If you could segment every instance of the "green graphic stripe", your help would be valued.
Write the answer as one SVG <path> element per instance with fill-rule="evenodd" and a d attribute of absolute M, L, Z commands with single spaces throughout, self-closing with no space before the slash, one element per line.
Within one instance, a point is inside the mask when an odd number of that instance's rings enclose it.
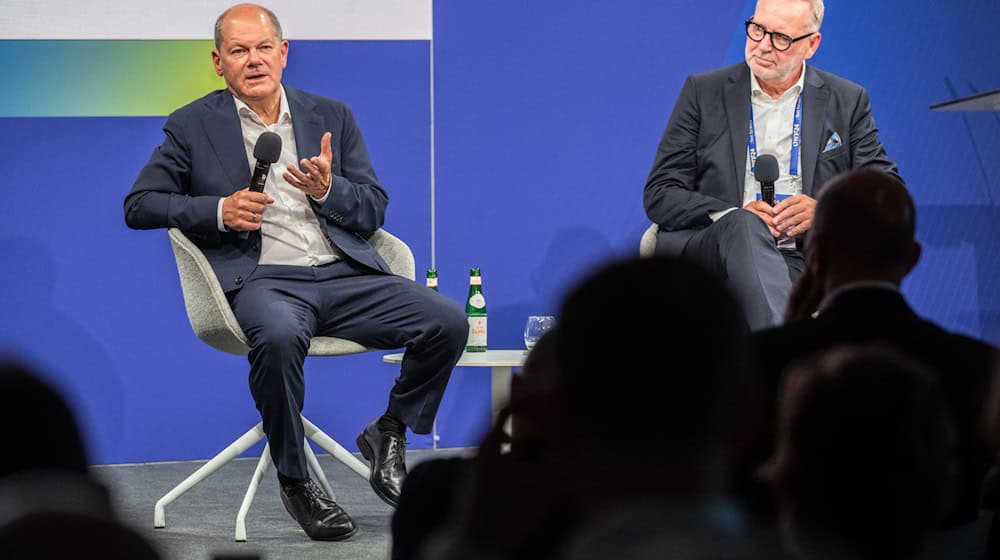
<path fill-rule="evenodd" d="M 23 117 L 162 116 L 210 91 L 225 87 L 221 78 L 216 75 L 211 60 L 212 40 L 102 40 L 0 41 L 0 60 L 8 61 L 8 74 L 0 91 L 0 117 Z"/>

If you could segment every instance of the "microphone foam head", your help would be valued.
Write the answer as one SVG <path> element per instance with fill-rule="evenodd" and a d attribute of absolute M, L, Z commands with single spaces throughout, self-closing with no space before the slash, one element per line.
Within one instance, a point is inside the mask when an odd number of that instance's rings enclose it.
<path fill-rule="evenodd" d="M 772 184 L 778 179 L 779 173 L 778 163 L 775 157 L 769 154 L 761 154 L 756 159 L 754 175 L 756 180 L 761 183 L 767 183 Z"/>
<path fill-rule="evenodd" d="M 282 142 L 281 137 L 274 132 L 266 131 L 259 135 L 254 147 L 254 157 L 258 160 L 268 164 L 274 164 L 280 157 Z"/>

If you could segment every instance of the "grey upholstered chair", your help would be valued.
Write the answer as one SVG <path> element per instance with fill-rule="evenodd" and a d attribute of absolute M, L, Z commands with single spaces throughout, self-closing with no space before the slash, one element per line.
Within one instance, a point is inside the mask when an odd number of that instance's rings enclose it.
<path fill-rule="evenodd" d="M 649 226 L 642 236 L 640 243 L 639 253 L 641 257 L 648 257 L 653 256 L 655 252 L 656 240 L 659 229 L 658 225 L 654 223 Z"/>
<path fill-rule="evenodd" d="M 231 354 L 247 355 L 249 351 L 247 340 L 232 311 L 213 270 L 201 250 L 178 229 L 171 228 L 169 236 L 176 260 L 187 313 L 194 332 L 203 341 L 214 348 Z M 165 526 L 165 507 L 184 493 L 265 437 L 261 422 L 250 429 L 160 499 L 154 508 L 154 527 L 161 528 Z M 409 248 L 404 242 L 383 230 L 378 230 L 369 240 L 396 275 L 414 279 L 414 258 Z M 345 465 L 367 480 L 371 471 L 365 464 L 309 421 L 303 417 L 305 436 Z M 241 542 L 246 540 L 245 519 L 254 498 L 259 483 L 270 463 L 269 448 L 265 446 L 237 516 L 234 540 Z M 308 356 L 331 356 L 361 353 L 370 349 L 352 341 L 329 337 L 316 337 L 311 340 Z M 318 482 L 332 499 L 334 494 L 308 442 L 304 441 L 304 446 L 309 466 Z"/>

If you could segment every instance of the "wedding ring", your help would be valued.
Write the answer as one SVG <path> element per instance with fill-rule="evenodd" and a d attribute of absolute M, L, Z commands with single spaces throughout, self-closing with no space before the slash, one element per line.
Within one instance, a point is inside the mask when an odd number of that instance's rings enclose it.
<path fill-rule="evenodd" d="M 258 215 L 255 213 L 252 214 L 252 219 L 251 221 L 255 223 L 258 221 Z"/>

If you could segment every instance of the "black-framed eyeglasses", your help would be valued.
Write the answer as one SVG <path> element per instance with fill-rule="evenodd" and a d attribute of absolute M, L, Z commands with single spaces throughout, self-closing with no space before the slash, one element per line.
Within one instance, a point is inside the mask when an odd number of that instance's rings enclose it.
<path fill-rule="evenodd" d="M 771 46 L 776 50 L 783 52 L 788 50 L 796 42 L 814 35 L 817 32 L 811 32 L 795 38 L 789 36 L 781 33 L 769 31 L 763 26 L 754 22 L 752 17 L 745 21 L 746 33 L 748 37 L 755 42 L 759 42 L 763 40 L 765 36 L 770 35 Z"/>

